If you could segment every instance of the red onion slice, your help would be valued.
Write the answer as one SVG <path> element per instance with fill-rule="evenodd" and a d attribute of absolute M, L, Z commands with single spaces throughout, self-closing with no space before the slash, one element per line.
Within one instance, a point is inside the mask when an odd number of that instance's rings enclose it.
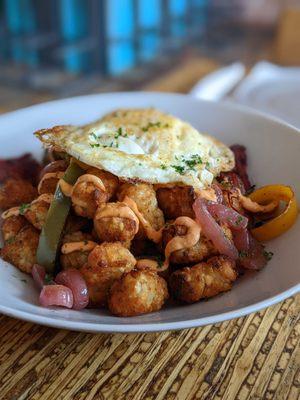
<path fill-rule="evenodd" d="M 223 189 L 226 190 L 239 189 L 243 195 L 244 194 L 246 193 L 245 188 L 243 183 L 241 179 L 237 174 L 237 173 L 231 171 L 229 172 L 222 172 L 218 179 L 220 183 L 221 181 L 221 187 L 223 184 Z"/>
<path fill-rule="evenodd" d="M 39 299 L 40 303 L 43 307 L 55 306 L 59 306 L 68 308 L 72 308 L 73 304 L 73 295 L 72 291 L 68 287 L 61 285 L 47 285 L 42 288 Z"/>
<path fill-rule="evenodd" d="M 213 183 L 212 186 L 213 190 L 214 189 L 216 196 L 217 200 L 217 204 L 218 203 L 222 204 L 224 200 L 223 195 L 222 189 L 220 187 L 217 183 Z"/>
<path fill-rule="evenodd" d="M 193 205 L 193 209 L 195 213 L 197 222 L 198 222 L 205 236 L 212 241 L 217 250 L 223 255 L 226 255 L 234 260 L 238 259 L 238 252 L 234 245 L 225 235 L 222 229 L 214 219 L 207 209 L 206 203 L 203 199 L 199 197 L 195 201 Z"/>
<path fill-rule="evenodd" d="M 244 229 L 247 227 L 248 223 L 248 218 L 247 218 L 234 210 L 224 205 L 211 202 L 207 202 L 207 208 L 210 214 L 215 218 L 216 218 L 222 222 L 227 223 L 229 227 L 234 229 L 237 230 Z"/>
<path fill-rule="evenodd" d="M 247 156 L 246 149 L 244 146 L 235 144 L 237 145 L 233 145 L 229 148 L 233 151 L 235 158 L 235 171 L 242 181 L 245 189 L 246 191 L 250 189 L 251 185 L 248 175 L 247 170 L 248 165 L 247 160 Z"/>
<path fill-rule="evenodd" d="M 236 247 L 239 251 L 243 251 L 246 252 L 249 250 L 250 242 L 250 235 L 248 230 L 247 229 L 235 230 L 233 228 L 232 232 L 233 236 L 233 240 Z"/>
<path fill-rule="evenodd" d="M 55 281 L 58 284 L 64 285 L 72 290 L 74 302 L 73 303 L 73 309 L 80 310 L 84 308 L 88 305 L 89 299 L 87 286 L 82 276 L 78 270 L 74 269 L 67 269 L 69 270 L 62 271 L 56 276 Z"/>
<path fill-rule="evenodd" d="M 267 263 L 267 260 L 264 254 L 264 247 L 249 234 L 249 248 L 248 252 L 245 253 L 247 254 L 240 253 L 240 265 L 246 269 L 255 270 L 259 270 L 263 268 Z"/>
<path fill-rule="evenodd" d="M 44 282 L 46 274 L 45 268 L 38 264 L 34 264 L 32 268 L 32 269 L 31 273 L 34 280 L 34 281 L 40 290 L 44 286 Z"/>
<path fill-rule="evenodd" d="M 236 247 L 239 251 L 239 263 L 244 269 L 258 270 L 262 269 L 267 263 L 267 260 L 264 253 L 264 249 L 263 245 L 256 240 L 250 233 L 247 229 L 243 229 L 245 230 L 235 231 L 233 229 L 233 239 Z"/>

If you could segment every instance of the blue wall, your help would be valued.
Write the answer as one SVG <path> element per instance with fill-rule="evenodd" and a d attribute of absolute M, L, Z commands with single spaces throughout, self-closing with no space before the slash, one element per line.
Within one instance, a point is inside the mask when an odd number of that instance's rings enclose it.
<path fill-rule="evenodd" d="M 108 70 L 113 74 L 117 74 L 134 66 L 135 62 L 135 54 L 133 45 L 134 25 L 134 17 L 132 4 L 132 0 L 109 0 L 107 3 L 107 37 L 111 44 L 107 46 L 108 60 Z"/>
<path fill-rule="evenodd" d="M 34 33 L 36 26 L 36 19 L 31 1 L 29 0 L 5 0 L 4 7 L 7 24 L 11 33 L 13 36 L 10 46 L 9 52 L 13 61 L 17 63 L 26 63 L 33 66 L 37 64 L 38 58 L 36 51 L 28 50 L 22 41 L 22 36 L 28 34 Z"/>
<path fill-rule="evenodd" d="M 117 75 L 133 67 L 138 63 L 150 61 L 161 51 L 163 43 L 162 33 L 166 23 L 163 13 L 162 0 L 97 0 L 105 4 L 105 43 L 99 43 L 105 54 L 108 74 Z M 85 42 L 91 35 L 89 15 L 89 0 L 39 0 L 46 2 L 48 8 L 55 7 L 57 16 L 54 27 L 60 38 L 60 45 L 62 57 L 57 59 L 57 64 L 61 65 L 65 70 L 74 73 L 78 73 L 91 70 L 92 49 L 83 47 Z M 4 0 L 5 13 L 8 29 L 13 39 L 9 51 L 11 59 L 15 62 L 35 66 L 39 64 L 39 56 L 38 51 L 28 49 L 20 38 L 34 34 L 37 29 L 37 12 L 34 8 L 32 0 Z M 200 30 L 205 18 L 204 9 L 209 0 L 168 0 L 168 31 L 175 43 L 181 44 L 180 39 L 184 37 L 187 32 L 186 20 L 185 16 L 191 6 L 196 10 L 192 15 L 192 20 Z M 99 25 L 102 17 L 99 14 Z M 133 4 L 138 5 L 135 10 Z"/>

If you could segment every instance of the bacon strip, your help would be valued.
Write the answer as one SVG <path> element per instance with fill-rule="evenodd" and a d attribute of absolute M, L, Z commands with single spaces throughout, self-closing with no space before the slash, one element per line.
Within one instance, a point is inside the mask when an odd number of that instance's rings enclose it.
<path fill-rule="evenodd" d="M 234 171 L 241 179 L 244 185 L 246 191 L 247 191 L 251 188 L 251 184 L 248 176 L 247 169 L 248 165 L 247 160 L 247 156 L 246 149 L 244 146 L 235 144 L 230 147 L 230 148 L 233 152 L 235 157 L 235 167 Z"/>
<path fill-rule="evenodd" d="M 0 159 L 0 183 L 4 182 L 10 178 L 19 179 L 23 179 L 28 180 L 34 184 L 36 184 L 38 180 L 38 176 L 41 169 L 40 164 L 33 158 L 31 154 L 27 153 L 19 157 L 7 159 Z"/>

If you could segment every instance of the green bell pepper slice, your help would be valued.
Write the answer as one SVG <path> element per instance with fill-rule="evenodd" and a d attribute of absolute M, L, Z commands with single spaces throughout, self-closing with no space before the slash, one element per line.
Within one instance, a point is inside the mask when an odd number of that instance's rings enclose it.
<path fill-rule="evenodd" d="M 37 252 L 37 263 L 45 267 L 47 273 L 54 274 L 56 265 L 57 256 L 65 223 L 71 208 L 71 199 L 63 194 L 59 185 L 58 184 L 48 212 L 46 221 L 41 232 Z M 64 174 L 65 175 L 61 178 L 73 186 L 78 178 L 80 176 L 85 172 L 76 162 L 72 161 L 71 162 Z"/>

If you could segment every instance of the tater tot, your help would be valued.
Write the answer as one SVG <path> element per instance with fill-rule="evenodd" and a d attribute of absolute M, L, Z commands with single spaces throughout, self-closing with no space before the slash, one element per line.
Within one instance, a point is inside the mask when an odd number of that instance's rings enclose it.
<path fill-rule="evenodd" d="M 97 210 L 94 219 L 94 227 L 100 241 L 113 242 L 119 241 L 126 243 L 126 247 L 131 244 L 129 242 L 133 239 L 137 232 L 139 227 L 139 222 L 133 211 L 125 204 L 120 202 L 115 203 L 109 203 L 100 205 Z"/>
<path fill-rule="evenodd" d="M 123 247 L 121 243 L 117 242 L 115 243 L 103 243 L 92 250 L 88 257 L 88 262 L 80 270 L 87 284 L 89 293 L 90 303 L 91 306 L 102 306 L 106 305 L 108 291 L 115 280 L 120 278 L 123 273 L 131 271 L 134 267 L 136 263 L 136 260 L 129 250 Z"/>
<path fill-rule="evenodd" d="M 199 262 L 208 257 L 214 255 L 218 253 L 214 247 L 211 241 L 209 240 L 202 234 L 199 241 L 195 245 L 191 247 L 175 251 L 171 254 L 170 258 L 170 262 L 176 264 L 184 264 L 195 263 Z M 187 227 L 182 225 L 178 225 L 173 223 L 169 223 L 164 227 L 162 234 L 162 244 L 163 250 L 169 241 L 176 236 L 184 236 L 187 231 Z"/>
<path fill-rule="evenodd" d="M 166 281 L 154 272 L 147 270 L 141 270 L 137 271 L 132 271 L 124 275 L 118 280 L 114 282 L 110 290 L 108 298 L 108 307 L 112 314 L 123 317 L 129 317 L 152 312 L 160 310 L 168 297 L 168 291 Z"/>
<path fill-rule="evenodd" d="M 212 245 L 214 244 L 201 233 L 200 239 L 194 246 L 176 251 L 171 254 L 170 258 L 170 262 L 174 264 L 182 264 L 197 263 L 209 257 L 219 254 L 218 250 Z M 167 244 L 173 237 L 178 236 L 184 236 L 187 230 L 186 226 L 169 223 L 164 227 L 162 234 L 162 247 L 165 248 Z M 230 230 L 227 226 L 223 224 L 222 227 L 224 233 L 229 239 L 233 238 Z"/>
<path fill-rule="evenodd" d="M 102 181 L 106 189 L 108 196 L 108 200 L 109 200 L 115 196 L 117 189 L 119 185 L 119 181 L 118 177 L 114 175 L 107 171 L 101 170 L 94 168 L 89 168 L 87 171 L 88 174 L 91 174 L 96 176 L 100 178 Z"/>
<path fill-rule="evenodd" d="M 137 259 L 137 263 L 135 267 L 135 269 L 140 270 L 149 270 L 154 272 L 158 272 L 161 266 L 162 262 L 157 261 L 156 259 L 146 258 L 139 258 L 141 259 Z"/>
<path fill-rule="evenodd" d="M 1 251 L 1 255 L 3 259 L 9 262 L 14 265 L 22 271 L 28 273 L 30 273 L 33 265 L 36 263 L 36 255 L 39 239 L 39 233 L 33 226 L 29 225 L 21 229 L 17 235 L 10 241 L 5 244 Z"/>
<path fill-rule="evenodd" d="M 170 188 L 158 188 L 156 192 L 158 204 L 167 219 L 175 219 L 181 216 L 187 216 L 191 218 L 195 217 L 192 207 L 194 200 L 194 189 L 190 186 L 177 186 Z"/>
<path fill-rule="evenodd" d="M 212 297 L 222 292 L 230 290 L 237 277 L 234 261 L 225 256 L 216 256 L 211 258 L 206 262 L 202 262 L 191 267 L 186 267 L 171 274 L 169 281 L 170 290 L 173 297 L 181 301 L 189 303 L 196 302 L 203 298 L 207 298 Z"/>
<path fill-rule="evenodd" d="M 20 215 L 16 215 L 18 216 L 12 216 L 8 218 L 3 220 L 2 228 L 2 232 L 4 241 L 9 241 L 13 239 L 20 231 L 24 227 L 29 225 L 29 223 L 24 216 Z"/>
<path fill-rule="evenodd" d="M 19 179 L 8 179 L 0 189 L 0 209 L 4 210 L 16 206 L 18 206 L 24 203 L 29 203 L 37 197 L 37 191 L 30 182 L 25 180 Z"/>
<path fill-rule="evenodd" d="M 118 200 L 123 201 L 126 196 L 134 200 L 136 204 L 138 209 L 144 217 L 150 224 L 155 230 L 159 230 L 164 224 L 164 216 L 162 212 L 158 206 L 155 190 L 151 184 L 140 183 L 134 184 L 126 183 L 122 185 L 118 194 Z M 137 237 L 141 239 L 146 237 L 143 228 L 140 224 L 140 229 Z"/>
<path fill-rule="evenodd" d="M 51 162 L 44 167 L 40 173 L 40 179 L 47 173 L 52 173 L 62 171 L 60 172 L 64 172 L 67 168 L 68 166 L 68 162 L 65 160 L 58 160 Z"/>
<path fill-rule="evenodd" d="M 46 220 L 48 211 L 50 206 L 50 203 L 42 200 L 34 202 L 26 209 L 26 210 L 24 214 L 25 218 L 36 228 L 39 230 L 41 230 Z"/>
<path fill-rule="evenodd" d="M 102 189 L 96 187 L 92 182 L 77 182 L 73 188 L 72 197 L 72 202 L 75 213 L 80 216 L 87 218 L 93 218 L 98 206 L 102 203 L 108 202 L 108 196 L 105 190 L 100 190 Z"/>
<path fill-rule="evenodd" d="M 93 218 L 98 207 L 100 205 L 107 202 L 114 194 L 118 185 L 118 178 L 108 172 L 99 170 L 95 168 L 91 168 L 87 170 L 86 174 L 80 177 L 73 188 L 72 197 L 72 201 L 75 213 L 80 216 L 88 218 Z M 98 178 L 98 183 L 91 180 L 90 177 L 94 177 Z"/>
<path fill-rule="evenodd" d="M 82 267 L 83 265 L 87 263 L 88 256 L 91 251 L 74 251 L 67 254 L 60 254 L 60 261 L 61 265 L 64 270 L 72 268 L 78 269 Z M 71 233 L 65 235 L 62 240 L 62 244 L 78 242 L 93 241 L 93 238 L 91 234 L 78 231 Z"/>
<path fill-rule="evenodd" d="M 38 190 L 39 194 L 54 194 L 56 190 L 59 179 L 63 176 L 63 172 L 62 171 L 58 171 L 58 172 L 49 173 L 49 174 L 53 174 L 53 176 L 48 175 L 46 177 L 46 173 L 40 182 L 39 181 Z"/>
<path fill-rule="evenodd" d="M 40 181 L 38 187 L 39 194 L 54 194 L 56 190 L 59 179 L 59 177 L 63 175 L 68 166 L 68 162 L 65 160 L 57 160 L 52 162 L 51 162 L 44 167 L 40 174 Z M 43 179 L 43 177 L 47 174 L 52 174 L 52 176 L 48 175 L 47 179 Z M 57 176 L 54 175 L 57 174 Z"/>

